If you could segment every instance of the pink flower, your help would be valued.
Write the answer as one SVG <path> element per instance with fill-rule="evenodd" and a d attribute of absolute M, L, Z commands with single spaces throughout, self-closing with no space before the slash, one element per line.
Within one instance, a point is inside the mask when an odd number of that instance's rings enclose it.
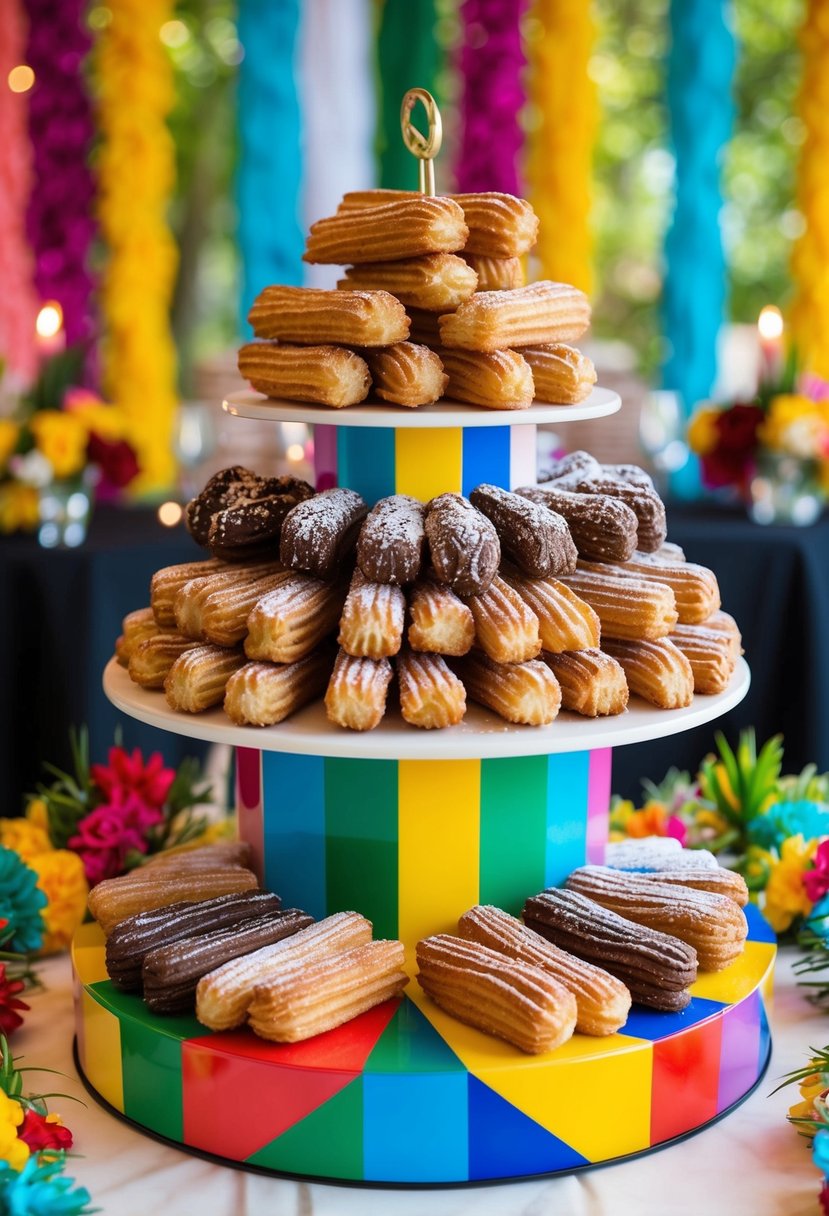
<path fill-rule="evenodd" d="M 123 871 L 128 853 L 134 850 L 145 854 L 148 848 L 147 832 L 163 820 L 163 813 L 155 807 L 147 805 L 135 792 L 126 794 L 123 802 L 108 802 L 100 805 L 78 822 L 76 835 L 70 838 L 68 846 L 81 856 L 87 880 L 91 887 L 105 878 L 117 876 Z"/>
<path fill-rule="evenodd" d="M 676 838 L 684 846 L 686 842 L 687 831 L 687 827 L 682 819 L 674 815 L 670 815 L 667 820 L 665 831 L 666 836 Z"/>
<path fill-rule="evenodd" d="M 829 840 L 825 840 L 818 846 L 814 860 L 814 868 L 803 873 L 802 878 L 803 886 L 810 901 L 815 905 L 829 890 Z"/>
<path fill-rule="evenodd" d="M 91 765 L 91 777 L 109 800 L 123 802 L 127 794 L 134 793 L 147 805 L 160 808 L 166 800 L 175 778 L 175 770 L 165 767 L 160 753 L 156 752 L 151 755 L 145 764 L 140 750 L 136 748 L 131 755 L 121 748 L 115 746 L 109 750 L 109 766 Z"/>

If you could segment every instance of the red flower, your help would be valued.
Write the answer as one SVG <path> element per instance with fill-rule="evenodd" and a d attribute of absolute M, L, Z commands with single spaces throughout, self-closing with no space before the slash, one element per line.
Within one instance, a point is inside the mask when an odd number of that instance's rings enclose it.
<path fill-rule="evenodd" d="M 802 882 L 809 900 L 814 904 L 818 903 L 829 891 L 829 840 L 825 840 L 818 846 L 814 860 L 814 868 L 803 873 Z"/>
<path fill-rule="evenodd" d="M 147 805 L 160 808 L 165 802 L 175 778 L 175 769 L 164 768 L 162 755 L 158 752 L 152 753 L 145 765 L 140 749 L 135 748 L 130 756 L 123 748 L 114 747 L 109 750 L 109 766 L 92 765 L 90 770 L 93 781 L 110 801 L 124 802 L 128 794 L 134 793 Z"/>
<path fill-rule="evenodd" d="M 0 963 L 0 1033 L 8 1037 L 24 1023 L 19 1011 L 28 1011 L 30 1006 L 17 998 L 19 993 L 24 990 L 24 983 L 19 980 L 7 980 L 5 974 L 5 963 Z"/>
<path fill-rule="evenodd" d="M 115 487 L 121 488 L 127 485 L 133 480 L 140 470 L 134 449 L 125 440 L 109 441 L 92 432 L 89 438 L 87 452 L 89 460 L 99 466 L 105 479 Z"/>
<path fill-rule="evenodd" d="M 825 1178 L 819 1194 L 819 1201 L 821 1209 L 825 1216 L 829 1216 L 829 1182 Z"/>
<path fill-rule="evenodd" d="M 729 408 L 720 411 L 715 420 L 715 425 L 719 438 L 718 449 L 741 454 L 745 457 L 752 457 L 757 443 L 757 430 L 764 417 L 762 409 L 756 405 L 737 403 Z"/>
<path fill-rule="evenodd" d="M 60 1122 L 59 1116 L 42 1114 L 30 1108 L 26 1112 L 23 1122 L 18 1129 L 18 1138 L 26 1143 L 33 1153 L 45 1150 L 69 1150 L 73 1144 L 73 1136 L 70 1130 Z"/>

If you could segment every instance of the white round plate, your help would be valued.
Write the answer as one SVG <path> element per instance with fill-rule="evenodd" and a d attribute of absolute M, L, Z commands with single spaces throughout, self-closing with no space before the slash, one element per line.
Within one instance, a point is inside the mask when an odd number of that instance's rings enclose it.
<path fill-rule="evenodd" d="M 333 726 L 327 721 L 323 701 L 317 701 L 276 726 L 264 728 L 233 726 L 220 707 L 195 716 L 170 711 L 162 692 L 143 690 L 131 681 L 125 669 L 112 658 L 105 669 L 103 683 L 106 696 L 121 711 L 152 726 L 191 738 L 263 750 L 344 758 L 444 760 L 515 757 L 587 750 L 632 744 L 679 733 L 717 718 L 744 699 L 750 684 L 750 671 L 744 660 L 740 658 L 727 690 L 715 696 L 695 696 L 689 708 L 670 711 L 658 710 L 634 696 L 626 713 L 610 718 L 589 719 L 562 712 L 553 724 L 542 727 L 516 726 L 472 703 L 463 722 L 454 728 L 426 731 L 406 725 L 397 710 L 388 712 L 379 726 L 371 732 L 355 733 Z"/>
<path fill-rule="evenodd" d="M 598 386 L 584 402 L 576 405 L 548 404 L 537 403 L 526 409 L 508 410 L 488 409 L 447 400 L 415 408 L 407 408 L 370 400 L 357 405 L 338 409 L 271 398 L 249 391 L 242 391 L 231 394 L 223 401 L 223 409 L 231 415 L 272 421 L 359 427 L 414 428 L 435 428 L 527 425 L 545 423 L 562 423 L 606 416 L 617 412 L 622 406 L 618 393 Z"/>

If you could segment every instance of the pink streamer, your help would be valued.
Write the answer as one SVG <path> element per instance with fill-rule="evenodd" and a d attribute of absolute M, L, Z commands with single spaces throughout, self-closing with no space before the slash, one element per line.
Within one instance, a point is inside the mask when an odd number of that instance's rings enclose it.
<path fill-rule="evenodd" d="M 90 339 L 94 331 L 92 304 L 93 281 L 86 264 L 95 229 L 93 200 L 94 186 L 88 159 L 94 132 L 92 111 L 81 71 L 92 41 L 82 21 L 87 0 L 27 0 L 30 26 L 26 60 L 35 72 L 35 86 L 30 94 L 29 131 L 33 152 L 36 184 L 28 203 L 27 228 L 35 259 L 35 282 L 41 300 L 56 299 L 62 305 L 67 341 L 72 344 Z"/>
<path fill-rule="evenodd" d="M 525 100 L 522 72 L 525 64 L 520 25 L 526 0 L 464 0 L 461 10 L 463 37 L 459 66 L 462 82 L 460 147 L 456 171 L 458 192 L 473 192 L 495 190 L 515 194 L 521 194 L 518 163 L 524 137 L 518 120 Z"/>
<path fill-rule="evenodd" d="M 25 233 L 25 213 L 31 186 L 31 169 L 27 122 L 27 93 L 13 93 L 6 82 L 11 69 L 25 62 L 26 33 L 22 6 L 18 0 L 4 0 L 0 29 L 0 208 L 0 356 L 8 369 L 25 383 L 33 378 L 37 365 L 35 322 L 38 307 L 33 284 L 33 264 Z"/>

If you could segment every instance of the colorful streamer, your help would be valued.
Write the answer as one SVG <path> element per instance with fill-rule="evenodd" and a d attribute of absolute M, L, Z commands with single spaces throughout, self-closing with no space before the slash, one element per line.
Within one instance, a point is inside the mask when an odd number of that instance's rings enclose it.
<path fill-rule="evenodd" d="M 720 164 L 722 149 L 731 134 L 734 108 L 731 92 L 736 53 L 729 0 L 672 0 L 670 12 L 671 46 L 668 65 L 668 95 L 671 134 L 676 164 L 674 213 L 665 243 L 666 271 L 663 300 L 666 349 L 663 377 L 665 388 L 680 392 L 687 413 L 711 392 L 717 373 L 717 336 L 723 319 L 726 296 L 726 268 L 720 226 L 721 197 Z"/>
<path fill-rule="evenodd" d="M 27 234 L 35 256 L 35 283 L 41 300 L 57 300 L 62 306 L 67 343 L 73 344 L 91 339 L 94 328 L 92 302 L 93 281 L 86 263 L 95 229 L 93 202 L 95 188 L 87 161 L 94 132 L 91 107 L 81 69 L 91 41 L 83 21 L 86 0 L 27 0 L 29 34 L 26 61 L 35 73 L 35 85 L 30 94 L 29 131 L 32 146 L 36 186 L 28 199 Z"/>
<path fill-rule="evenodd" d="M 435 0 L 384 0 L 377 43 L 379 103 L 377 145 L 380 185 L 385 188 L 418 190 L 418 163 L 406 149 L 401 139 L 400 110 L 403 94 L 412 87 L 423 87 L 439 97 L 438 79 L 443 63 L 443 54 L 436 31 L 437 17 Z M 439 177 L 437 187 L 439 192 L 447 188 L 447 182 Z"/>
<path fill-rule="evenodd" d="M 305 0 L 302 10 L 298 83 L 303 124 L 303 154 L 304 174 L 302 208 L 304 232 L 317 219 L 333 213 L 345 191 L 370 188 L 376 183 L 373 144 L 376 119 L 371 57 L 373 36 L 371 0 Z M 305 282 L 308 286 L 333 288 L 342 272 L 335 266 L 305 266 Z"/>
<path fill-rule="evenodd" d="M 595 35 L 595 26 L 586 0 L 534 0 L 529 48 L 532 119 L 527 170 L 530 198 L 541 222 L 536 253 L 539 260 L 541 277 L 573 284 L 590 293 L 592 285 L 592 240 L 590 224 L 591 187 L 593 150 L 598 114 L 595 87 L 587 72 Z"/>
<path fill-rule="evenodd" d="M 471 192 L 493 190 L 520 194 L 518 162 L 524 139 L 518 120 L 525 100 L 521 74 L 525 63 L 520 24 L 526 0 L 464 0 L 461 9 L 463 40 L 459 61 L 461 79 L 460 144 L 456 174 L 458 191 Z"/>
<path fill-rule="evenodd" d="M 25 63 L 26 36 L 23 9 L 18 0 L 6 0 L 0 25 L 0 139 L 3 145 L 0 160 L 0 305 L 0 358 L 7 368 L 26 384 L 36 372 L 35 321 L 38 307 L 33 285 L 33 266 L 25 235 L 25 214 L 31 183 L 30 151 L 27 128 L 27 93 L 13 91 L 8 82 L 11 70 Z"/>
<path fill-rule="evenodd" d="M 302 165 L 300 142 L 300 115 L 295 78 L 294 61 L 300 15 L 300 0 L 240 0 L 237 32 L 245 53 L 239 71 L 238 100 L 240 148 L 237 181 L 239 216 L 238 239 L 242 264 L 240 311 L 242 331 L 247 332 L 247 314 L 255 296 L 268 284 L 302 284 L 304 242 L 299 220 Z M 348 122 L 347 112 L 338 110 L 340 122 Z"/>
<path fill-rule="evenodd" d="M 100 38 L 98 60 L 99 115 L 103 141 L 98 161 L 101 227 L 109 253 L 102 286 L 102 309 L 107 337 L 103 354 L 108 398 L 123 408 L 128 420 L 129 436 L 137 450 L 141 471 L 137 487 L 142 491 L 159 490 L 172 482 L 175 466 L 171 450 L 172 426 L 177 403 L 175 354 L 170 328 L 170 310 L 178 253 L 166 217 L 175 171 L 174 145 L 165 121 L 175 99 L 172 66 L 159 37 L 160 27 L 173 16 L 173 0 L 107 0 L 112 18 Z"/>
<path fill-rule="evenodd" d="M 803 56 L 803 75 L 798 100 L 798 110 L 805 127 L 806 137 L 800 155 L 797 171 L 797 202 L 806 224 L 804 233 L 795 246 L 791 264 L 796 287 L 796 293 L 790 317 L 794 342 L 807 369 L 825 378 L 829 378 L 829 14 L 824 0 L 809 0 L 800 39 Z"/>

